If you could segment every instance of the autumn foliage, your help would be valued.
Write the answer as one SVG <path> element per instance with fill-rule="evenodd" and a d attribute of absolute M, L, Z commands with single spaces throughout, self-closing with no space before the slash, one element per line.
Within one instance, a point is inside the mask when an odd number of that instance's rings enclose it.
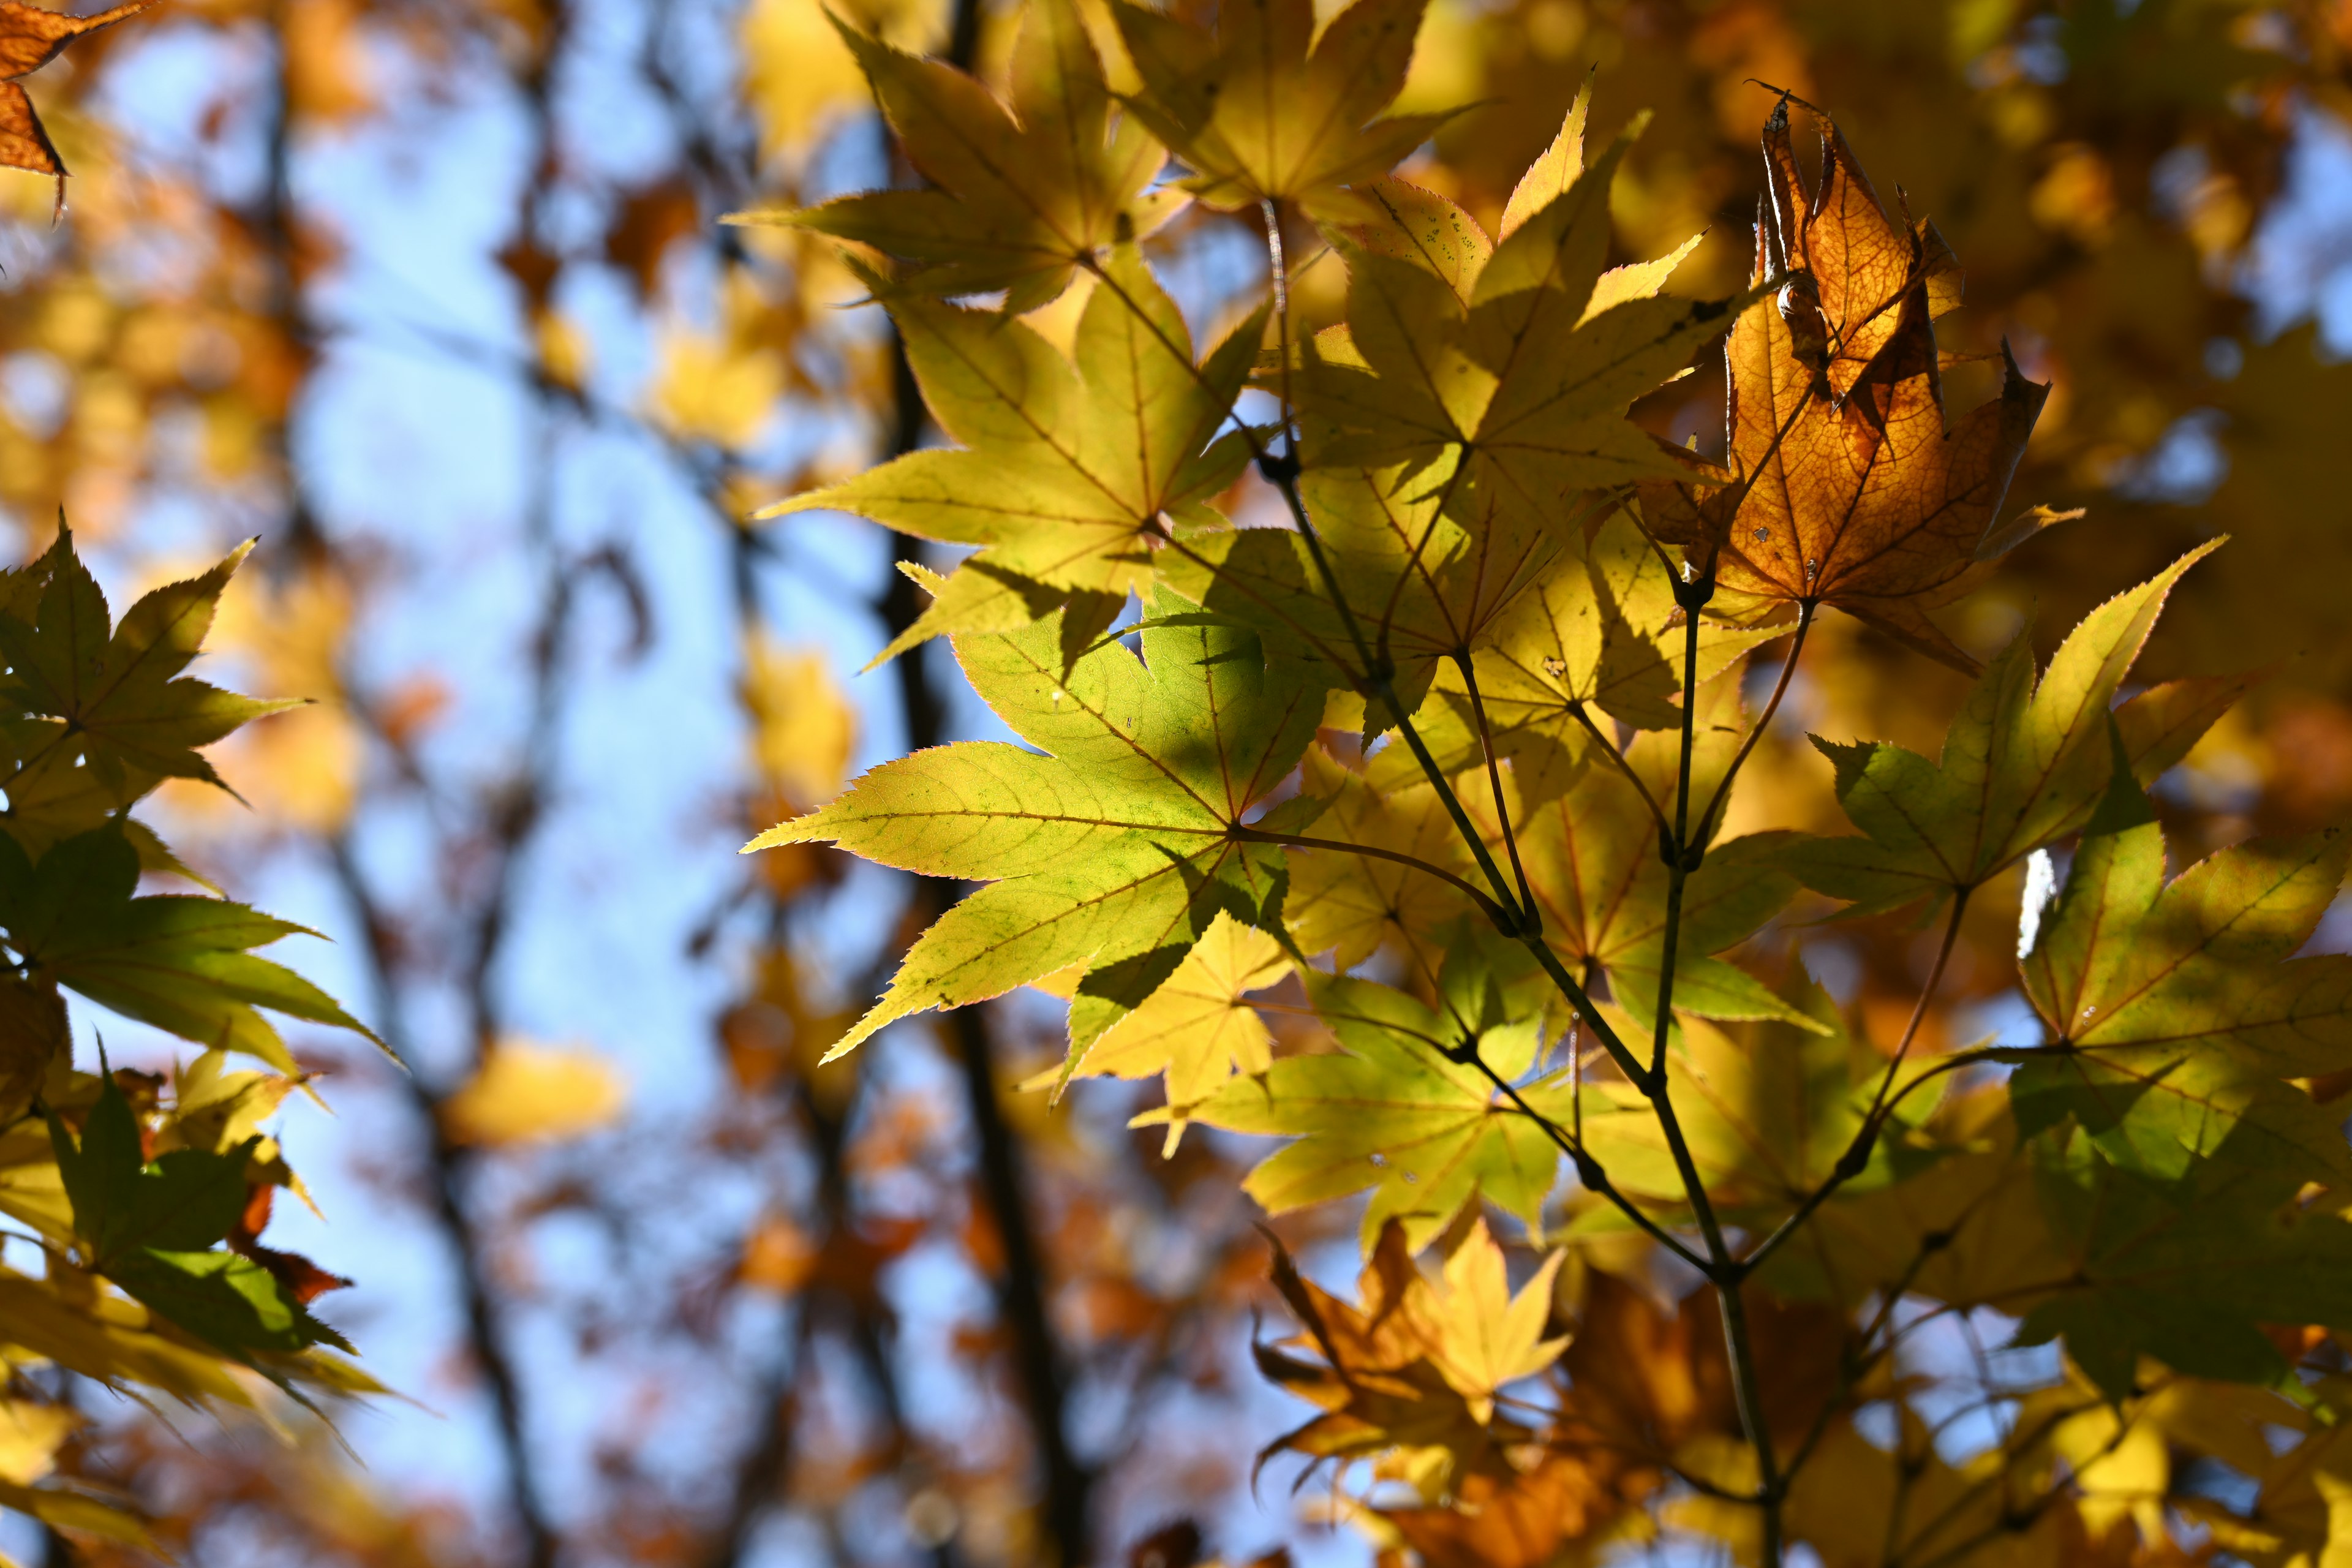
<path fill-rule="evenodd" d="M 1278 1563 L 1297 1542 L 1384 1568 L 1538 1568 L 1669 1559 L 1862 1568 L 2331 1566 L 2348 1545 L 2352 982 L 2341 910 L 2352 767 L 2338 427 L 2352 380 L 2324 332 L 2352 34 L 2343 5 L 2154 0 L 142 0 L 78 17 L 1 1 L 0 417 L 0 733 L 1 1561 L 481 1568 Z"/>
<path fill-rule="evenodd" d="M 2168 594 L 2210 544 L 2097 607 L 2040 668 L 2022 637 L 1984 668 L 1928 616 L 2057 515 L 2005 503 L 2046 398 L 2003 346 L 1994 399 L 1949 413 L 1934 321 L 1960 301 L 1962 267 L 1927 217 L 1885 206 L 1833 122 L 1808 180 L 1783 91 L 1762 124 L 1767 183 L 1748 290 L 1722 300 L 1663 292 L 1685 253 L 1610 269 L 1610 188 L 1640 123 L 1588 156 L 1585 98 L 1514 191 L 1498 229 L 1389 168 L 1438 118 L 1391 119 L 1420 5 L 1360 0 L 1318 29 L 1303 0 L 1226 7 L 1213 31 L 1115 5 L 1141 87 L 1118 103 L 1069 0 L 1037 0 L 1014 47 L 1013 113 L 950 68 L 851 38 L 911 162 L 937 183 L 766 217 L 851 239 L 948 438 L 777 510 L 838 509 L 972 551 L 887 657 L 945 634 L 972 687 L 1023 743 L 962 742 L 887 763 L 750 847 L 830 842 L 898 868 L 985 884 L 933 921 L 835 1055 L 900 1018 L 1046 983 L 1069 998 L 1068 1058 L 1051 1080 L 1163 1072 L 1166 1105 L 1136 1120 L 1279 1139 L 1244 1184 L 1271 1215 L 1369 1191 L 1356 1302 L 1276 1269 L 1300 1335 L 1257 1352 L 1265 1373 L 1324 1412 L 1273 1444 L 1363 1478 L 1347 1507 L 1379 1541 L 1434 1563 L 1542 1563 L 1671 1530 L 1775 1566 L 1801 1542 L 1832 1563 L 2009 1562 L 2260 1538 L 2261 1498 L 2174 1530 L 2163 1471 L 2132 1473 L 2149 1505 L 2115 1515 L 2104 1473 L 2137 1443 L 2198 1449 L 2212 1410 L 2252 1408 L 2326 1443 L 2325 1399 L 2267 1331 L 2280 1322 L 2352 1330 L 2352 1225 L 2320 1195 L 2349 1170 L 2338 1121 L 2309 1092 L 2348 1037 L 2342 959 L 2296 959 L 2347 869 L 2340 832 L 2231 847 L 2171 875 L 2146 791 L 2223 714 L 2240 682 L 2177 681 L 2118 700 Z M 1741 770 L 1782 703 L 1825 605 L 1978 677 L 1934 762 L 1895 745 L 1821 741 L 1851 833 L 1819 837 L 1741 810 Z M 1270 284 L 1204 357 L 1136 243 L 1138 139 L 1160 137 L 1195 198 L 1260 226 Z M 2019 946 L 2043 1044 L 1916 1050 L 1967 910 L 1994 878 L 2072 844 L 2068 871 Z M 1895 1353 L 1917 1323 L 1990 1306 L 2015 1318 L 2014 1344 L 2063 1349 L 2000 1443 L 1948 1469 Z M 1939 943 L 1906 1025 L 1889 1037 L 1855 1024 L 1804 972 L 1805 925 L 1840 908 L 1934 921 Z M 1657 441 L 1628 410 L 1722 341 L 1728 439 L 1717 461 Z M 1344 271 L 1343 319 L 1308 331 L 1292 302 L 1294 273 Z M 1768 695 L 1752 713 L 1732 656 L 1792 624 Z M 1619 1282 L 1643 1256 L 1686 1283 L 1671 1314 Z M 1067 348 L 1013 318 L 1083 290 Z M 1254 478 L 1285 510 L 1274 525 L 1234 526 Z M 1514 1292 L 1489 1209 L 1537 1262 Z M 1685 1397 L 1622 1384 L 1629 1368 L 1680 1379 Z M 1312 1020 L 1277 1048 L 1260 1009 Z"/>

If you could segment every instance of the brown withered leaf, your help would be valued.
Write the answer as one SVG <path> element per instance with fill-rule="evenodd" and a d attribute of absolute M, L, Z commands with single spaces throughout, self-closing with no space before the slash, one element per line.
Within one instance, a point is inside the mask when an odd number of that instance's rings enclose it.
<path fill-rule="evenodd" d="M 1758 225 L 1755 279 L 1785 277 L 1783 287 L 1743 311 L 1729 342 L 1729 483 L 1717 487 L 1674 481 L 1642 487 L 1645 521 L 1657 538 L 1716 555 L 1719 616 L 1753 623 L 1785 616 L 1792 604 L 1832 604 L 1932 658 L 1973 673 L 1978 664 L 1929 621 L 1924 610 L 1970 587 L 1975 572 L 2058 516 L 2040 508 L 2000 529 L 1994 521 L 2049 389 L 2025 380 L 2005 349 L 2002 395 L 1947 426 L 1933 320 L 1958 302 L 1958 264 L 1930 223 L 1890 218 L 1835 125 L 1825 123 L 1822 179 L 1809 192 L 1795 163 L 1785 100 L 1768 121 L 1763 138 L 1771 191 Z"/>
<path fill-rule="evenodd" d="M 1570 1543 L 1586 1538 L 1622 1511 L 1623 1503 L 1607 1471 L 1623 1466 L 1597 1465 L 1584 1457 L 1549 1455 L 1528 1472 L 1504 1479 L 1480 1475 L 1466 1479 L 1454 1506 L 1384 1510 L 1380 1515 L 1431 1568 L 1550 1568 Z"/>
<path fill-rule="evenodd" d="M 66 168 L 19 79 L 55 58 L 75 38 L 145 10 L 154 0 L 131 0 L 91 16 L 75 17 L 11 0 L 0 0 L 0 165 L 54 176 L 57 180 L 57 211 L 63 210 Z"/>

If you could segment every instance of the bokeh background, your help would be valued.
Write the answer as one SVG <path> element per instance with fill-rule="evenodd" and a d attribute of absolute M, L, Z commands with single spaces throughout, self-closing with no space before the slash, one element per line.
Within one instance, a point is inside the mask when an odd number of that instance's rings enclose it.
<path fill-rule="evenodd" d="M 146 1411 L 94 1391 L 69 1465 L 135 1492 L 192 1564 L 415 1568 L 1247 1562 L 1286 1545 L 1299 1563 L 1364 1563 L 1370 1548 L 1321 1523 L 1325 1484 L 1252 1456 L 1300 1414 L 1261 1386 L 1248 1357 L 1266 1257 L 1235 1180 L 1256 1152 L 1197 1131 L 1173 1160 L 1123 1125 L 1146 1091 L 1087 1085 L 1056 1110 L 1013 1087 L 1058 1055 L 1047 997 L 897 1027 L 836 1067 L 813 1065 L 944 893 L 815 848 L 738 858 L 745 837 L 905 747 L 994 731 L 939 647 L 857 674 L 917 606 L 888 534 L 848 518 L 747 524 L 756 506 L 929 438 L 884 324 L 823 244 L 719 219 L 904 178 L 819 0 L 170 0 L 77 47 L 27 84 L 74 174 L 62 224 L 46 180 L 0 173 L 0 554 L 37 552 L 65 513 L 116 598 L 259 534 L 216 635 L 212 679 L 315 701 L 222 748 L 238 799 L 174 785 L 157 808 L 177 845 L 231 891 L 321 931 L 284 955 L 374 1023 L 411 1071 L 327 1037 L 299 1042 L 331 1110 L 290 1110 L 283 1135 L 324 1220 L 285 1207 L 272 1238 L 357 1281 L 319 1305 L 405 1397 L 279 1435 Z M 2056 389 L 2011 496 L 2089 510 L 2042 537 L 1948 619 L 1981 653 L 2031 623 L 2046 645 L 2089 605 L 2217 531 L 2236 540 L 2179 593 L 2142 676 L 2268 668 L 2266 683 L 2162 788 L 2206 842 L 2346 818 L 2352 791 L 2352 4 L 2345 0 L 1432 0 L 1404 108 L 1472 104 L 1404 172 L 1489 218 L 1591 72 L 1598 131 L 1657 111 L 1618 189 L 1622 259 L 1709 233 L 1673 289 L 1718 294 L 1744 280 L 1769 83 L 1833 112 L 1886 198 L 1934 217 L 1968 269 L 1968 307 L 1943 327 L 1955 405 L 1989 395 L 1999 341 Z M 1805 731 L 1934 744 L 1960 681 L 1832 616 L 1753 774 L 1751 811 L 1818 814 L 1828 796 Z M 850 22 L 992 71 L 1010 47 L 1018 0 L 833 0 Z M 1150 247 L 1201 333 L 1262 280 L 1256 244 L 1228 218 L 1191 214 Z M 1910 932 L 1816 935 L 1806 959 L 1868 1022 L 1908 1007 L 1922 956 Z M 2015 900 L 1982 900 L 1953 971 L 1966 1030 L 2011 1025 Z M 1720 368 L 1707 366 L 1640 411 L 1659 432 L 1720 444 Z M 1286 1220 L 1285 1237 L 1337 1282 L 1352 1275 L 1353 1213 Z M 77 1042 L 147 1063 L 163 1045 L 85 1010 Z M 28 1563 L 89 1561 L 10 1518 L 0 1546 Z M 1307 311 L 1337 310 L 1336 267 L 1302 284 Z"/>

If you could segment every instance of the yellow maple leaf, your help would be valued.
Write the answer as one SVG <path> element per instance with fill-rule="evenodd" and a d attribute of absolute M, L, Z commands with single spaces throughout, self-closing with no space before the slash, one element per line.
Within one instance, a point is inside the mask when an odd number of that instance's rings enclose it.
<path fill-rule="evenodd" d="M 682 330 L 668 334 L 662 344 L 661 363 L 648 399 L 657 421 L 679 436 L 731 449 L 748 446 L 759 436 L 784 386 L 784 366 L 772 349 L 733 344 L 706 333 Z"/>
<path fill-rule="evenodd" d="M 457 1143 L 489 1146 L 578 1137 L 617 1121 L 626 1103 L 626 1087 L 616 1068 L 604 1056 L 583 1047 L 550 1046 L 509 1038 L 490 1050 L 472 1078 L 440 1103 L 446 1133 Z"/>
<path fill-rule="evenodd" d="M 26 1487 L 47 1477 L 55 1468 L 57 1449 L 80 1420 L 71 1408 L 37 1404 L 22 1400 L 0 1401 L 0 1480 Z"/>
<path fill-rule="evenodd" d="M 868 107 L 866 85 L 856 60 L 828 21 L 824 0 L 754 0 L 744 11 L 739 33 L 746 71 L 748 100 L 759 121 L 762 149 L 768 156 L 797 161 L 842 119 Z M 946 34 L 949 7 L 942 0 L 866 0 L 862 4 L 835 5 L 872 34 L 901 48 L 923 51 L 937 46 Z"/>
<path fill-rule="evenodd" d="M 1426 0 L 1358 0 L 1318 29 L 1311 0 L 1239 0 L 1220 9 L 1215 34 L 1173 17 L 1116 0 L 1113 12 L 1145 89 L 1129 105 L 1195 174 L 1187 183 L 1201 201 L 1223 209 L 1252 205 L 1261 199 L 1305 203 L 1312 211 L 1338 213 L 1352 207 L 1333 205 L 1333 190 L 1381 174 L 1451 117 L 1447 114 L 1383 114 L 1404 89 Z"/>
<path fill-rule="evenodd" d="M 1554 1280 L 1568 1254 L 1563 1249 L 1550 1252 L 1535 1276 L 1516 1295 L 1510 1289 L 1502 1249 L 1493 1239 L 1482 1215 L 1444 1262 L 1442 1286 L 1425 1286 L 1407 1297 L 1408 1307 L 1421 1321 L 1436 1365 L 1449 1385 L 1464 1395 L 1481 1424 L 1492 1421 L 1496 1393 L 1507 1384 L 1537 1374 L 1555 1361 L 1569 1342 L 1569 1336 L 1543 1337 L 1550 1311 Z"/>
<path fill-rule="evenodd" d="M 1173 1153 L 1187 1124 L 1186 1110 L 1220 1087 L 1234 1073 L 1262 1073 L 1271 1062 L 1271 1033 L 1244 996 L 1276 984 L 1288 974 L 1289 963 L 1274 938 L 1220 911 L 1199 942 L 1170 977 L 1138 1007 L 1115 1023 L 1073 1067 L 1074 1074 L 1139 1079 L 1164 1072 L 1168 1105 L 1137 1121 L 1167 1122 L 1166 1152 Z"/>
<path fill-rule="evenodd" d="M 740 695 L 753 721 L 752 751 L 758 772 L 796 802 L 811 805 L 829 799 L 841 791 L 857 737 L 857 712 L 822 651 L 787 647 L 759 638 L 748 645 Z"/>

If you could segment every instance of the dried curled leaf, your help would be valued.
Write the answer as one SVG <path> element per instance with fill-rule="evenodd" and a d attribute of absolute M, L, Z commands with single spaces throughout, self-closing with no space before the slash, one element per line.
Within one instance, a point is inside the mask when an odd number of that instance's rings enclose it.
<path fill-rule="evenodd" d="M 0 165 L 55 176 L 57 183 L 57 211 L 63 212 L 67 170 L 19 79 L 56 58 L 74 39 L 146 10 L 155 0 L 132 0 L 89 16 L 76 17 L 12 0 L 0 0 Z"/>
<path fill-rule="evenodd" d="M 1822 185 L 1809 193 L 1797 171 L 1784 101 L 1763 133 L 1772 194 L 1758 225 L 1754 280 L 1779 286 L 1744 309 L 1730 338 L 1727 483 L 1659 482 L 1643 487 L 1645 519 L 1654 534 L 1714 564 L 1723 614 L 1747 619 L 1773 618 L 1796 604 L 1832 604 L 1932 658 L 1973 673 L 1977 663 L 1928 620 L 1922 608 L 1966 590 L 1972 569 L 2007 551 L 2033 530 L 1994 527 L 2011 477 L 2048 393 L 2006 358 L 2002 395 L 1947 427 L 1933 317 L 1956 296 L 1955 261 L 1929 224 L 1890 219 L 1835 125 L 1825 129 Z"/>

